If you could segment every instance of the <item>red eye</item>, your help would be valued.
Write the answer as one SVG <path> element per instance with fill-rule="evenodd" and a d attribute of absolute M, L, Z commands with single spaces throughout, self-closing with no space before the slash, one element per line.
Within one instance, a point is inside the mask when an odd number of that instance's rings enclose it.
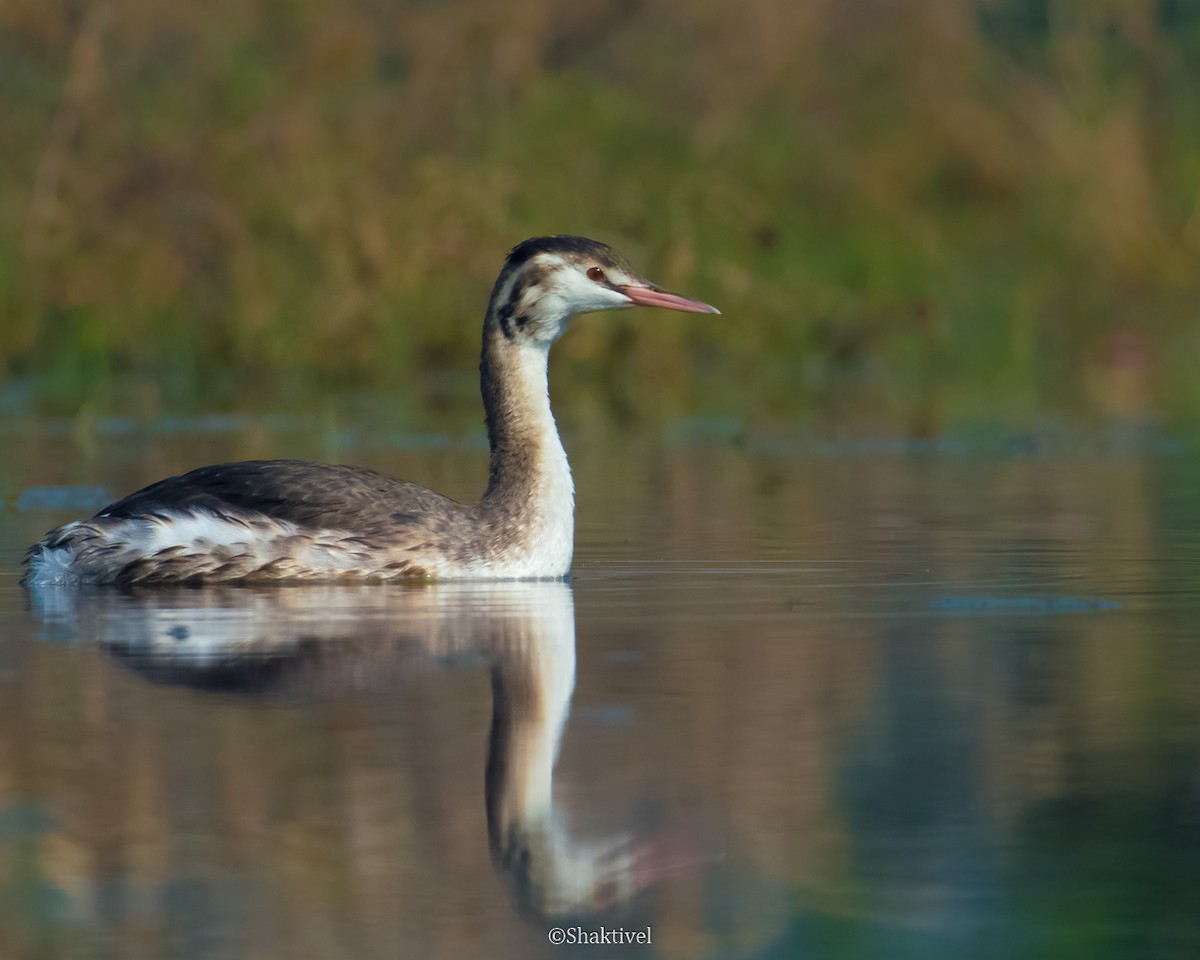
<path fill-rule="evenodd" d="M 606 279 L 604 271 L 595 265 L 587 270 L 587 277 L 594 282 L 602 282 Z"/>

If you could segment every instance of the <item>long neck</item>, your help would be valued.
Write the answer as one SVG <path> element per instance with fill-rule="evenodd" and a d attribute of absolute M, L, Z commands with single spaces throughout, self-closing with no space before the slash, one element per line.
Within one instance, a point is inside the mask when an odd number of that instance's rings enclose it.
<path fill-rule="evenodd" d="M 573 512 L 573 486 L 567 460 L 551 410 L 548 393 L 548 345 L 510 339 L 491 321 L 485 327 L 481 366 L 481 385 L 491 454 L 488 486 L 482 503 L 520 510 L 536 508 L 557 512 Z"/>

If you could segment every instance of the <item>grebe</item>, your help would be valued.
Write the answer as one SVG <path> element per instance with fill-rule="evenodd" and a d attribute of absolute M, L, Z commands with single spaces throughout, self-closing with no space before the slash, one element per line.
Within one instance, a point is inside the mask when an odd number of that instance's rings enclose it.
<path fill-rule="evenodd" d="M 494 286 L 484 322 L 480 373 L 490 451 L 489 483 L 479 503 L 464 505 L 416 485 L 364 468 L 287 460 L 251 461 L 208 466 L 152 484 L 108 506 L 90 519 L 58 526 L 26 553 L 24 584 L 106 584 L 254 582 L 347 579 L 555 579 L 567 576 L 573 555 L 574 491 L 569 466 L 548 401 L 548 350 L 577 313 L 640 306 L 716 314 L 715 307 L 667 291 L 639 277 L 624 258 L 605 243 L 564 235 L 528 239 L 512 249 Z"/>

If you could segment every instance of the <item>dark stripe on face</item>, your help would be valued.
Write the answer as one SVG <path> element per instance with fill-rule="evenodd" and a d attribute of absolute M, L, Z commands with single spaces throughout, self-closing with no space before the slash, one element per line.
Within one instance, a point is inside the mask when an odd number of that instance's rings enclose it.
<path fill-rule="evenodd" d="M 527 264 L 520 272 L 505 302 L 497 307 L 495 313 L 496 322 L 503 336 L 510 341 L 515 341 L 518 330 L 524 330 L 534 318 L 533 314 L 526 310 L 516 314 L 528 292 L 544 282 L 554 273 L 555 267 L 538 264 Z M 501 286 L 510 270 L 506 270 L 497 283 L 497 288 Z"/>
<path fill-rule="evenodd" d="M 519 303 L 527 291 L 545 281 L 555 268 L 540 263 L 526 266 L 522 271 L 520 279 L 514 289 L 512 299 L 513 303 Z"/>
<path fill-rule="evenodd" d="M 513 330 L 513 316 L 515 308 L 515 298 L 500 306 L 497 312 L 497 321 L 503 335 L 506 339 L 511 341 L 515 339 L 515 334 Z"/>

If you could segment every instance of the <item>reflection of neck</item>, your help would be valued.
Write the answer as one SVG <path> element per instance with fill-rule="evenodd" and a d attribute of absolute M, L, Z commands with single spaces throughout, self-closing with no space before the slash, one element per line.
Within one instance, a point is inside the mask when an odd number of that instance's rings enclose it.
<path fill-rule="evenodd" d="M 595 914 L 626 900 L 655 878 L 646 868 L 645 855 L 649 846 L 625 832 L 590 842 L 573 839 L 553 801 L 552 774 L 573 690 L 575 658 L 573 618 L 556 631 L 531 630 L 527 642 L 498 655 L 492 671 L 493 713 L 486 778 L 486 799 L 489 841 L 495 861 L 510 881 L 519 906 L 541 917 Z"/>
<path fill-rule="evenodd" d="M 551 815 L 552 799 L 552 772 L 573 689 L 575 652 L 573 631 L 566 637 L 542 638 L 544 645 L 512 651 L 497 661 L 492 671 L 493 715 L 486 780 L 489 833 L 494 841 L 508 842 Z"/>

